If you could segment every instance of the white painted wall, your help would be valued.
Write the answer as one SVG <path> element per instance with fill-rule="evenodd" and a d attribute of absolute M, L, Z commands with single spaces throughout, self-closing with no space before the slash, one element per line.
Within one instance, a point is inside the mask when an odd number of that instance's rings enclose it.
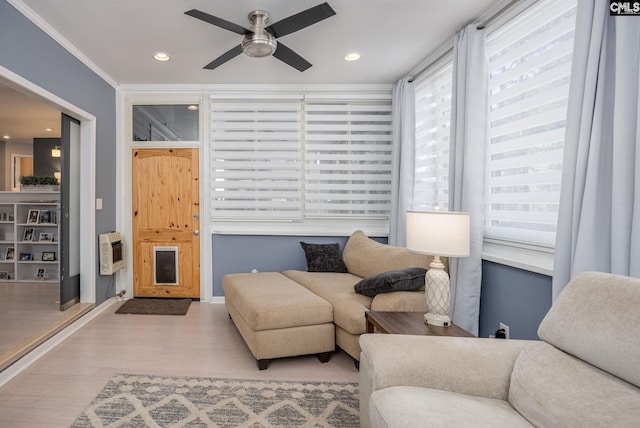
<path fill-rule="evenodd" d="M 0 191 L 11 191 L 11 154 L 22 155 L 33 155 L 33 139 L 26 139 L 28 140 L 8 141 L 3 142 L 4 147 L 0 146 L 1 153 L 0 154 L 0 162 L 2 162 L 2 174 L 0 174 Z"/>

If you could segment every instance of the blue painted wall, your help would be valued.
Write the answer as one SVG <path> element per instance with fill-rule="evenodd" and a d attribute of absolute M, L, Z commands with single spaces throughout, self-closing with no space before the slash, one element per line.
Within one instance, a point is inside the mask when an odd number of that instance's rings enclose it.
<path fill-rule="evenodd" d="M 483 268 L 479 337 L 487 337 L 496 331 L 500 322 L 509 325 L 511 338 L 518 339 L 537 339 L 537 327 L 551 305 L 551 278 L 546 276 L 490 262 L 484 261 Z M 214 296 L 224 296 L 221 284 L 222 277 L 228 273 L 249 272 L 253 269 L 260 271 L 280 271 L 290 269 L 306 270 L 306 263 L 304 253 L 299 242 L 328 243 L 338 243 L 343 250 L 348 237 L 344 236 L 329 237 L 212 235 Z M 373 238 L 386 244 L 386 238 Z"/>
<path fill-rule="evenodd" d="M 0 0 L 0 65 L 80 108 L 96 116 L 96 130 L 97 136 L 96 157 L 99 161 L 96 166 L 96 197 L 103 199 L 103 210 L 96 212 L 96 232 L 101 233 L 115 229 L 115 222 L 117 205 L 115 179 L 113 172 L 116 168 L 115 150 L 116 146 L 116 126 L 115 89 L 88 68 L 4 0 Z M 111 277 L 96 275 L 96 303 L 104 302 L 111 291 Z"/>
<path fill-rule="evenodd" d="M 551 306 L 552 301 L 551 282 L 551 277 L 487 261 L 483 261 L 480 320 L 479 337 L 487 337 L 497 330 L 500 322 L 508 324 L 510 332 L 510 338 L 517 339 L 538 339 L 537 330 L 539 325 Z"/>
<path fill-rule="evenodd" d="M 253 269 L 260 271 L 281 271 L 289 269 L 306 270 L 306 260 L 300 242 L 315 243 L 338 243 L 342 251 L 349 236 L 322 237 L 302 236 L 254 236 L 232 235 L 212 235 L 213 284 L 214 296 L 223 296 L 221 282 L 223 276 L 229 273 L 249 272 Z M 386 238 L 372 238 L 386 244 Z"/>

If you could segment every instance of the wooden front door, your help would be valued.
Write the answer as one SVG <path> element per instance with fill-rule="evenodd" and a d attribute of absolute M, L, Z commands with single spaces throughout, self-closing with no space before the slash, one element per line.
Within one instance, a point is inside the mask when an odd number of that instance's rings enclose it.
<path fill-rule="evenodd" d="M 134 297 L 179 297 L 200 298 L 199 173 L 199 149 L 132 149 L 132 177 L 133 255 Z"/>

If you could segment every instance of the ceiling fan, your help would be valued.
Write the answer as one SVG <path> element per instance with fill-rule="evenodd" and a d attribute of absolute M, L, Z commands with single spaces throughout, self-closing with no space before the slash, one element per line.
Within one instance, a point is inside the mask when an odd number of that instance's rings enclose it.
<path fill-rule="evenodd" d="M 220 56 L 204 67 L 206 69 L 214 69 L 242 53 L 252 57 L 263 57 L 271 55 L 302 72 L 309 68 L 312 64 L 283 44 L 275 40 L 278 38 L 290 34 L 337 14 L 327 3 L 323 3 L 269 25 L 271 20 L 269 13 L 263 10 L 255 10 L 249 13 L 248 18 L 251 24 L 249 29 L 196 9 L 188 10 L 185 14 L 230 31 L 243 35 L 241 43 Z"/>

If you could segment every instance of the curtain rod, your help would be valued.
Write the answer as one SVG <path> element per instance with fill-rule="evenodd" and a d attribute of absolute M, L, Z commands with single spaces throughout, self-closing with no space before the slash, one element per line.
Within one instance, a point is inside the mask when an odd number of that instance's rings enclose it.
<path fill-rule="evenodd" d="M 515 4 L 519 1 L 517 0 L 512 0 L 503 7 L 494 13 L 486 19 L 483 23 L 479 24 L 478 24 L 476 28 L 480 30 L 483 29 L 490 23 L 499 17 L 508 10 Z"/>
<path fill-rule="evenodd" d="M 501 8 L 494 13 L 487 17 L 482 23 L 478 24 L 476 28 L 480 30 L 485 28 L 489 24 L 509 10 L 513 6 L 520 0 L 512 0 L 507 3 Z M 410 78 L 407 82 L 411 83 L 421 74 L 434 64 L 436 63 L 448 55 L 453 51 L 453 45 L 447 49 L 441 54 L 433 60 L 423 67 Z"/>
<path fill-rule="evenodd" d="M 434 64 L 441 60 L 451 53 L 452 53 L 453 49 L 453 45 L 443 52 L 437 57 L 433 60 L 431 61 L 417 72 L 416 72 L 412 78 L 407 81 L 411 83 L 420 75 Z"/>

